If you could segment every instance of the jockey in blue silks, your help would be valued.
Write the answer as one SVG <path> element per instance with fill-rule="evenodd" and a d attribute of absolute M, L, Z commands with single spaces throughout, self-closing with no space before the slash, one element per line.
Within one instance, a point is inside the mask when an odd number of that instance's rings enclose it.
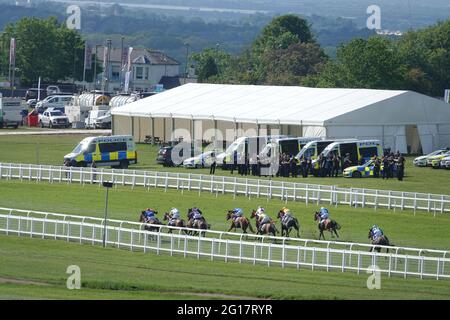
<path fill-rule="evenodd" d="M 381 228 L 376 225 L 373 225 L 371 229 L 373 240 L 374 241 L 378 241 L 380 237 L 382 237 L 384 234 Z"/>
<path fill-rule="evenodd" d="M 235 208 L 234 210 L 233 208 L 234 217 L 233 215 L 233 220 L 237 220 L 236 219 L 243 216 L 243 212 L 242 208 Z"/>
<path fill-rule="evenodd" d="M 156 216 L 157 212 L 156 210 L 148 208 L 149 209 L 145 210 L 145 215 L 147 222 L 155 221 L 159 221 Z"/>
<path fill-rule="evenodd" d="M 321 207 L 319 212 L 320 218 L 320 219 L 319 223 L 322 224 L 328 219 L 329 219 L 329 212 L 327 208 L 323 207 Z"/>

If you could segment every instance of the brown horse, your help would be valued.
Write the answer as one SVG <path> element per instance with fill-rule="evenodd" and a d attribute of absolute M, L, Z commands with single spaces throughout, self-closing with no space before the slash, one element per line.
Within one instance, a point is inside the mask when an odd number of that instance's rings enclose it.
<path fill-rule="evenodd" d="M 163 220 L 165 221 L 169 221 L 167 225 L 172 227 L 185 228 L 186 226 L 185 220 L 181 219 L 178 219 L 172 220 L 172 214 L 167 212 L 165 212 Z M 169 228 L 169 229 L 168 233 L 172 233 L 173 229 Z M 187 231 L 185 230 L 182 231 L 187 234 Z"/>
<path fill-rule="evenodd" d="M 264 235 L 264 234 L 268 235 L 272 234 L 274 236 L 279 232 L 276 228 L 275 224 L 271 218 L 270 221 L 271 222 L 264 224 L 264 225 L 260 227 L 259 219 L 259 215 L 256 212 L 256 210 L 252 210 L 251 217 L 251 218 L 255 218 L 257 234 Z"/>
<path fill-rule="evenodd" d="M 144 230 L 151 231 L 155 231 L 159 232 L 160 231 L 160 227 L 154 225 L 163 225 L 156 217 L 152 219 L 147 218 L 145 214 L 146 211 L 141 211 L 139 222 L 144 223 Z M 157 211 L 155 211 L 155 214 L 157 214 Z"/>
<path fill-rule="evenodd" d="M 341 227 L 335 220 L 327 219 L 326 223 L 324 224 L 323 224 L 319 222 L 318 224 L 318 228 L 320 232 L 319 236 L 319 240 L 320 240 L 322 236 L 325 241 L 325 238 L 323 232 L 325 230 L 330 231 L 331 235 L 332 238 L 333 236 L 333 231 L 338 238 L 339 236 L 337 232 Z M 315 212 L 314 216 L 314 220 L 316 221 L 320 221 L 320 216 L 319 212 Z"/>
<path fill-rule="evenodd" d="M 196 229 L 205 230 L 210 229 L 211 225 L 207 223 L 205 218 L 194 220 L 193 216 L 194 216 L 192 207 L 188 211 L 187 217 L 188 217 L 187 227 L 192 229 Z M 196 232 L 198 231 L 188 231 L 187 233 L 194 236 L 198 235 L 202 236 L 204 235 L 204 231 Z M 198 212 L 202 213 L 199 209 Z"/>
<path fill-rule="evenodd" d="M 300 237 L 300 225 L 296 217 L 291 216 L 291 217 L 286 219 L 286 221 L 283 221 L 284 215 L 285 217 L 285 212 L 281 209 L 278 213 L 277 218 L 281 220 L 281 236 L 284 236 L 284 233 L 288 238 L 292 228 L 296 229 L 297 233 L 297 237 Z"/>
<path fill-rule="evenodd" d="M 238 217 L 234 219 L 234 214 L 232 210 L 228 210 L 226 217 L 227 222 L 228 220 L 232 219 L 232 221 L 230 227 L 228 231 L 229 233 L 233 228 L 235 232 L 237 228 L 241 228 L 243 232 L 243 233 L 247 233 L 247 228 L 249 228 L 252 233 L 255 233 L 252 226 L 247 218 L 243 216 L 242 217 Z"/>

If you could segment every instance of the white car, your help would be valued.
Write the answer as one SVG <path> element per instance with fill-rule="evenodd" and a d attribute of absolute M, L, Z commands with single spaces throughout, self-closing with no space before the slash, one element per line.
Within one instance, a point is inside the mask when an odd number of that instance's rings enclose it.
<path fill-rule="evenodd" d="M 415 158 L 412 163 L 416 166 L 422 166 L 424 167 L 428 165 L 427 162 L 428 158 L 433 156 L 440 155 L 446 152 L 448 150 L 443 149 L 439 149 L 429 154 Z"/>
<path fill-rule="evenodd" d="M 47 110 L 45 111 L 39 115 L 39 123 L 41 127 L 48 126 L 49 128 L 58 127 L 63 127 L 67 128 L 71 126 L 70 125 L 69 119 L 65 114 L 58 110 Z"/>
<path fill-rule="evenodd" d="M 440 163 L 440 167 L 443 168 L 450 169 L 450 156 L 443 158 Z"/>
<path fill-rule="evenodd" d="M 213 161 L 213 157 L 221 151 L 218 150 L 214 150 L 212 151 L 208 151 L 201 154 L 197 156 L 186 159 L 183 162 L 183 166 L 186 168 L 197 168 L 210 167 Z"/>

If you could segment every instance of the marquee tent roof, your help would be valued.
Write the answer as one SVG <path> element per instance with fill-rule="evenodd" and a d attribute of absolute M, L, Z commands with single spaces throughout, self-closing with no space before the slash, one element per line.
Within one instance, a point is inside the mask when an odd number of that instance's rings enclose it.
<path fill-rule="evenodd" d="M 450 123 L 450 104 L 421 94 L 409 91 L 358 89 L 310 88 L 306 87 L 286 86 L 232 85 L 190 83 L 137 101 L 112 110 L 112 115 L 161 118 L 180 118 L 204 120 L 209 119 L 246 123 L 306 125 L 318 125 L 322 126 L 327 124 L 346 125 L 356 122 L 360 124 L 377 125 L 392 123 Z"/>

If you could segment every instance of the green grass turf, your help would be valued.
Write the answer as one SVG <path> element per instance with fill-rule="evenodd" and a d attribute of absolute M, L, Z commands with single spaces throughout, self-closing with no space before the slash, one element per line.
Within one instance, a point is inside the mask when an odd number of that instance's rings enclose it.
<path fill-rule="evenodd" d="M 313 219 L 313 212 L 320 207 L 316 205 L 281 201 L 276 199 L 269 200 L 237 196 L 235 200 L 232 195 L 218 195 L 207 193 L 203 193 L 174 190 L 154 189 L 123 187 L 112 188 L 109 197 L 109 218 L 133 221 L 137 221 L 140 211 L 148 207 L 154 207 L 160 212 L 159 216 L 172 207 L 178 207 L 184 218 L 188 208 L 195 206 L 202 208 L 205 217 L 215 230 L 226 231 L 230 224 L 225 220 L 226 210 L 242 206 L 246 216 L 259 205 L 263 205 L 272 218 L 276 218 L 276 214 L 281 207 L 287 205 L 299 220 L 301 225 L 301 238 L 318 238 L 317 224 Z M 399 246 L 410 246 L 428 248 L 446 249 L 450 248 L 450 215 L 437 213 L 433 218 L 433 213 L 417 212 L 415 216 L 412 211 L 399 211 L 365 208 L 351 208 L 346 206 L 330 207 L 331 217 L 341 223 L 340 240 L 368 243 L 367 234 L 369 228 L 374 224 L 380 225 L 393 243 Z M 5 207 L 100 217 L 104 216 L 104 209 L 105 189 L 96 185 L 63 184 L 55 183 L 51 184 L 44 182 L 40 183 L 14 180 L 0 180 L 0 206 Z M 325 236 L 330 240 L 330 235 L 326 232 Z"/>
<path fill-rule="evenodd" d="M 366 288 L 367 274 L 346 273 L 289 269 L 265 266 L 202 260 L 128 251 L 111 248 L 94 247 L 89 245 L 71 244 L 59 241 L 22 238 L 0 235 L 0 253 L 2 260 L 0 271 L 0 298 L 99 299 L 180 299 L 193 298 L 222 299 L 231 298 L 320 299 L 450 299 L 450 287 L 446 281 L 393 278 L 381 277 L 381 290 L 370 290 Z M 70 265 L 80 266 L 82 287 L 79 291 L 65 289 L 67 276 L 66 269 Z"/>
<path fill-rule="evenodd" d="M 442 194 L 450 194 L 450 170 L 437 170 L 429 168 L 417 168 L 412 165 L 413 157 L 407 157 L 407 163 L 405 171 L 406 176 L 404 181 L 399 181 L 396 179 L 386 180 L 370 178 L 350 179 L 341 177 L 337 178 L 319 178 L 315 177 L 303 178 L 274 178 L 279 180 L 294 181 L 305 183 L 332 185 L 336 185 L 340 187 L 355 187 L 377 189 L 383 189 Z M 0 136 L 0 162 L 13 162 L 61 165 L 64 155 L 70 152 L 86 135 L 79 135 L 43 136 Z M 178 172 L 189 172 L 209 174 L 209 169 L 186 169 L 181 167 L 173 168 L 167 168 L 157 164 L 156 159 L 158 147 L 145 144 L 138 144 L 138 164 L 129 168 L 163 171 Z M 217 169 L 215 174 L 222 175 L 231 176 L 230 172 Z"/>

